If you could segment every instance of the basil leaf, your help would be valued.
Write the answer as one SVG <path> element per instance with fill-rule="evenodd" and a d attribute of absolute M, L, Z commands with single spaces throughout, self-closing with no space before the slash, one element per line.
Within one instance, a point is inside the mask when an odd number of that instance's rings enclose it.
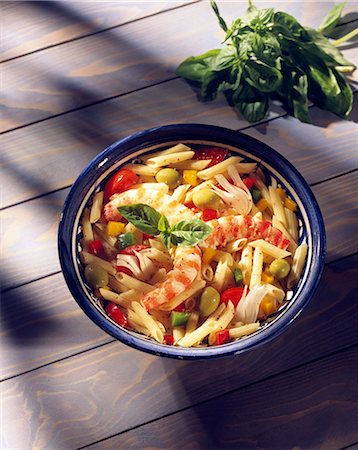
<path fill-rule="evenodd" d="M 214 0 L 210 0 L 210 3 L 213 10 L 219 22 L 221 28 L 226 32 L 228 29 L 228 28 L 225 21 L 224 20 L 221 16 L 219 12 L 218 6 Z"/>
<path fill-rule="evenodd" d="M 187 220 L 181 221 L 176 224 L 172 227 L 172 234 L 176 241 L 177 245 L 184 246 L 192 246 L 200 242 L 208 237 L 212 233 L 212 228 L 204 222 L 198 219 L 191 220 Z"/>
<path fill-rule="evenodd" d="M 203 81 L 210 71 L 211 60 L 220 52 L 220 49 L 213 49 L 201 55 L 195 57 L 191 56 L 183 61 L 176 69 L 176 74 L 188 80 L 199 82 Z"/>
<path fill-rule="evenodd" d="M 124 217 L 137 228 L 141 231 L 147 234 L 154 236 L 160 233 L 158 229 L 158 223 L 162 215 L 154 209 L 148 205 L 139 203 L 137 204 L 122 206 L 117 208 L 121 215 Z"/>
<path fill-rule="evenodd" d="M 170 231 L 170 227 L 169 223 L 167 219 L 164 215 L 161 215 L 161 216 L 158 222 L 158 230 L 161 232 L 165 232 Z"/>
<path fill-rule="evenodd" d="M 245 70 L 247 74 L 246 81 L 253 86 L 263 93 L 275 92 L 280 86 L 282 82 L 282 75 L 278 69 L 263 62 L 250 60 L 245 63 Z"/>
<path fill-rule="evenodd" d="M 117 238 L 116 247 L 120 250 L 122 250 L 128 247 L 129 246 L 134 244 L 134 236 L 132 232 L 127 232 L 127 233 L 119 235 Z"/>
<path fill-rule="evenodd" d="M 252 48 L 258 60 L 265 62 L 271 65 L 275 65 L 276 60 L 281 54 L 281 50 L 280 45 L 278 41 L 275 36 L 267 35 L 262 36 L 255 32 L 255 37 L 252 43 Z"/>
<path fill-rule="evenodd" d="M 234 105 L 247 121 L 251 123 L 259 121 L 264 119 L 267 113 L 268 107 L 268 97 L 253 87 L 246 83 L 241 85 L 241 89 L 234 93 L 233 97 Z"/>
<path fill-rule="evenodd" d="M 343 2 L 334 6 L 333 7 L 328 13 L 318 28 L 317 31 L 325 35 L 329 33 L 338 23 L 341 17 L 342 11 L 346 3 L 347 2 Z"/>
<path fill-rule="evenodd" d="M 169 250 L 171 246 L 172 240 L 171 234 L 167 232 L 162 232 L 160 235 L 161 238 L 163 243 L 168 250 Z"/>

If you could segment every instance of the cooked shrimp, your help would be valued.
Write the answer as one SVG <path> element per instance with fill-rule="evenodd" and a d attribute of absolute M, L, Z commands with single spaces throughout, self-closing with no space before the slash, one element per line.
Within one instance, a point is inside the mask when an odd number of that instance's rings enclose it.
<path fill-rule="evenodd" d="M 169 272 L 168 272 L 166 280 L 159 285 L 156 289 L 144 295 L 141 299 L 141 303 L 149 310 L 168 302 L 186 290 L 194 281 L 197 277 L 201 269 L 201 250 L 196 246 L 194 247 L 176 247 L 173 262 L 173 269 Z"/>
<path fill-rule="evenodd" d="M 270 222 L 257 219 L 253 219 L 252 215 L 241 216 L 243 215 L 238 215 L 234 216 L 224 216 L 207 222 L 207 224 L 213 228 L 213 231 L 206 240 L 200 243 L 200 247 L 212 247 L 210 248 L 224 247 L 230 242 L 239 238 L 245 238 L 251 241 L 258 239 L 262 239 L 284 250 L 290 245 L 290 241 L 284 237 L 281 231 L 273 227 Z"/>
<path fill-rule="evenodd" d="M 122 216 L 121 216 L 116 207 L 140 203 L 147 204 L 166 216 L 170 224 L 173 225 L 180 220 L 191 220 L 194 216 L 193 211 L 171 197 L 171 196 L 157 190 L 151 190 L 142 188 L 128 190 L 122 193 L 116 194 L 112 197 L 111 201 L 104 206 L 104 215 L 107 220 L 120 220 Z"/>

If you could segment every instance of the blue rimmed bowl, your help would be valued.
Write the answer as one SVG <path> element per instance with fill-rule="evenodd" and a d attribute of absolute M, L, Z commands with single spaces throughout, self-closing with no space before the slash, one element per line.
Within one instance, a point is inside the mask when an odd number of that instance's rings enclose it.
<path fill-rule="evenodd" d="M 99 326 L 110 335 L 131 347 L 157 355 L 182 359 L 199 359 L 220 357 L 242 353 L 269 341 L 284 331 L 303 309 L 312 297 L 318 285 L 324 267 L 325 245 L 325 232 L 322 216 L 312 191 L 301 175 L 285 158 L 268 146 L 261 142 L 238 132 L 215 126 L 196 124 L 181 124 L 158 127 L 136 133 L 114 143 L 97 156 L 81 173 L 74 184 L 66 200 L 59 225 L 58 246 L 61 265 L 66 282 L 74 298 L 87 315 Z M 109 318 L 91 290 L 85 282 L 79 256 L 81 234 L 80 219 L 84 209 L 94 192 L 122 165 L 144 153 L 160 150 L 180 142 L 186 144 L 201 144 L 225 147 L 248 160 L 259 162 L 264 171 L 282 185 L 298 205 L 300 222 L 302 223 L 300 239 L 305 239 L 308 246 L 308 252 L 305 267 L 300 281 L 293 291 L 291 299 L 281 308 L 274 318 L 266 323 L 254 334 L 224 345 L 205 348 L 183 348 L 160 344 L 144 336 L 121 327 Z"/>

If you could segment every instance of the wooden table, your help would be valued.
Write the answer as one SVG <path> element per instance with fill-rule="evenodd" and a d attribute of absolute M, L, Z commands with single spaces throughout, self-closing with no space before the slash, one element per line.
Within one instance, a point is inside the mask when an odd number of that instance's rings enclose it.
<path fill-rule="evenodd" d="M 2 217 L 1 386 L 2 413 L 0 449 L 12 449 L 223 448 L 345 448 L 357 443 L 357 307 L 357 227 L 358 105 L 356 101 L 350 122 L 311 106 L 313 124 L 303 124 L 285 114 L 279 106 L 273 106 L 268 120 L 250 126 L 221 100 L 200 104 L 184 81 L 175 76 L 174 69 L 183 58 L 219 46 L 221 35 L 208 1 L 114 2 L 1 2 L 3 33 L 1 144 Z M 283 335 L 255 351 L 225 360 L 193 362 L 169 360 L 142 353 L 111 339 L 86 317 L 69 293 L 60 270 L 56 247 L 59 215 L 70 186 L 87 163 L 107 145 L 135 131 L 163 124 L 193 122 L 219 125 L 244 132 L 274 147 L 294 164 L 311 185 L 324 215 L 328 239 L 326 266 L 320 287 L 307 308 Z M 278 8 L 291 13 L 307 26 L 316 26 L 334 3 L 306 1 L 275 2 Z M 232 19 L 243 13 L 247 2 L 219 2 L 223 16 Z M 348 1 L 342 26 L 349 30 L 357 26 L 357 2 Z M 358 64 L 358 51 L 353 45 L 344 47 L 344 56 Z M 261 7 L 274 3 L 260 2 Z"/>

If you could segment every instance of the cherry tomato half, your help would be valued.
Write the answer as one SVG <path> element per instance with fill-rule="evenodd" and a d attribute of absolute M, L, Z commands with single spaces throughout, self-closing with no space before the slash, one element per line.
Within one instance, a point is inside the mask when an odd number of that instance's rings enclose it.
<path fill-rule="evenodd" d="M 121 169 L 113 175 L 105 185 L 104 193 L 104 197 L 105 203 L 113 194 L 123 192 L 130 188 L 132 185 L 136 184 L 138 180 L 138 176 L 134 172 L 129 169 Z"/>
<path fill-rule="evenodd" d="M 221 162 L 226 158 L 228 154 L 228 150 L 216 147 L 205 147 L 195 151 L 195 153 L 193 157 L 194 160 L 206 160 L 211 159 L 211 163 L 207 166 L 209 167 L 213 166 Z"/>
<path fill-rule="evenodd" d="M 128 255 L 132 255 L 136 254 L 133 252 L 140 252 L 140 251 L 145 249 L 149 247 L 148 246 L 141 244 L 134 244 L 136 245 L 131 245 L 123 249 L 118 253 Z"/>
<path fill-rule="evenodd" d="M 128 321 L 127 317 L 122 311 L 119 306 L 112 302 L 110 302 L 105 309 L 106 309 L 107 314 L 116 322 L 120 325 L 125 327 L 128 325 Z"/>
<path fill-rule="evenodd" d="M 221 302 L 227 305 L 230 300 L 233 304 L 235 308 L 236 307 L 240 300 L 242 296 L 244 289 L 243 287 L 235 287 L 225 290 L 221 295 Z"/>

